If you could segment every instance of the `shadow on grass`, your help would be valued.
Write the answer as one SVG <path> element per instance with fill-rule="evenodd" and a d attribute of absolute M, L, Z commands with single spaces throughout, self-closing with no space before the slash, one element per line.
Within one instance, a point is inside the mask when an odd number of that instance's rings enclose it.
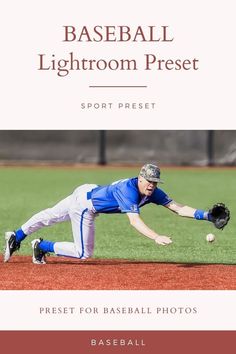
<path fill-rule="evenodd" d="M 170 262 L 143 260 L 138 260 L 116 259 L 99 259 L 99 258 L 84 260 L 82 261 L 78 259 L 79 260 L 74 260 L 62 258 L 57 258 L 53 257 L 53 260 L 51 257 L 50 262 L 50 264 L 66 264 L 64 263 L 80 265 L 93 266 L 97 265 L 102 266 L 109 266 L 126 265 L 124 264 L 131 265 L 174 265 L 179 267 L 186 268 L 200 267 L 212 265 L 223 265 L 227 266 L 231 265 L 232 266 L 236 265 L 236 262 L 235 264 L 231 263 L 205 263 L 207 262 L 202 263 L 198 262 L 194 263 L 178 262 Z"/>
<path fill-rule="evenodd" d="M 184 262 L 157 261 L 149 260 L 140 260 L 118 259 L 107 259 L 93 258 L 86 260 L 82 260 L 74 258 L 58 257 L 52 256 L 47 258 L 47 265 L 63 265 L 67 264 L 81 266 L 97 266 L 95 265 L 104 266 L 108 266 L 131 265 L 165 265 L 169 266 L 174 265 L 181 268 L 197 268 L 212 265 L 236 266 L 236 263 L 211 263 L 203 262 L 205 263 L 196 262 L 192 262 L 188 263 Z M 29 256 L 16 256 L 12 257 L 8 263 L 3 263 L 3 259 L 0 255 L 0 263 L 5 266 L 10 265 L 15 265 L 20 263 L 23 264 L 32 264 L 32 258 Z"/>

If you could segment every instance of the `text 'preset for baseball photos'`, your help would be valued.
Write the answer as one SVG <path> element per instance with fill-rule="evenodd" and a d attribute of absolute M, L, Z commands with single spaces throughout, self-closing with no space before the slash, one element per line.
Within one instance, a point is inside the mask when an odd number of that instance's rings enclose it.
<path fill-rule="evenodd" d="M 39 314 L 42 315 L 102 315 L 162 315 L 194 315 L 198 313 L 197 307 L 193 306 L 180 306 L 164 307 L 162 306 L 158 307 L 134 307 L 130 306 L 126 307 L 127 306 L 119 307 L 112 307 L 102 306 L 104 307 L 93 306 L 81 307 L 69 306 L 63 307 L 43 306 L 39 308 Z"/>

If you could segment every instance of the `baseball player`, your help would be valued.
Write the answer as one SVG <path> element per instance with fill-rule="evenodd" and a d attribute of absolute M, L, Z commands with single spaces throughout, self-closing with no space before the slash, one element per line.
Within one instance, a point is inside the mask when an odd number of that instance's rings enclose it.
<path fill-rule="evenodd" d="M 163 206 L 183 217 L 193 218 L 199 220 L 207 220 L 213 222 L 217 228 L 223 228 L 229 220 L 230 216 L 229 210 L 221 203 L 216 205 L 209 211 L 205 211 L 180 204 L 171 199 L 163 190 L 159 188 L 158 184 L 163 182 L 160 179 L 160 168 L 152 164 L 145 164 L 137 177 L 120 180 L 109 185 L 101 186 L 94 184 L 84 184 L 75 189 L 73 193 L 61 201 L 51 208 L 46 209 L 34 215 L 16 231 L 5 232 L 5 245 L 4 262 L 8 262 L 13 253 L 20 248 L 21 243 L 25 238 L 43 227 L 66 221 L 70 221 L 72 226 L 73 242 L 53 242 L 41 239 L 35 239 L 31 242 L 33 251 L 33 255 L 32 259 L 34 264 L 46 264 L 46 254 L 52 252 L 59 256 L 64 256 L 77 258 L 83 260 L 92 256 L 94 249 L 95 217 L 100 213 L 121 213 L 126 214 L 131 224 L 138 232 L 154 241 L 158 245 L 168 245 L 172 243 L 171 238 L 165 235 L 161 235 L 148 227 L 140 217 L 140 208 L 150 203 Z"/>

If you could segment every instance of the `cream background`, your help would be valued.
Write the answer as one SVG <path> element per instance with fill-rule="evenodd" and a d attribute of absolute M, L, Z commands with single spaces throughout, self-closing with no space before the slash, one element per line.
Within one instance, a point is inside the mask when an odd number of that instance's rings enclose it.
<path fill-rule="evenodd" d="M 235 291 L 131 291 L 53 291 L 53 296 L 51 291 L 1 291 L 0 311 L 1 315 L 0 322 L 0 330 L 113 330 L 223 330 L 236 330 L 235 319 L 236 314 L 235 303 Z M 131 315 L 127 314 L 103 314 L 103 307 L 126 307 L 141 308 L 142 306 L 147 313 L 147 307 L 151 308 L 151 314 L 136 314 Z M 189 308 L 197 307 L 197 314 L 156 314 L 155 309 L 158 307 L 170 308 L 177 307 Z M 52 314 L 40 315 L 40 307 L 50 307 L 50 312 L 52 307 L 75 307 L 74 314 Z M 84 312 L 80 313 L 80 308 L 98 307 L 98 314 L 92 315 Z"/>

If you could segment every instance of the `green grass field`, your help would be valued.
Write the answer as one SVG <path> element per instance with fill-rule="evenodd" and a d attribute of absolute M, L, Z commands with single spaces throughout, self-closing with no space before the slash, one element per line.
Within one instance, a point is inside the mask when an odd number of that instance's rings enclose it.
<path fill-rule="evenodd" d="M 139 234 L 130 226 L 126 215 L 117 214 L 111 215 L 100 215 L 96 220 L 95 258 L 121 258 L 139 260 L 147 260 L 164 262 L 199 263 L 213 263 L 236 264 L 236 223 L 235 219 L 236 209 L 235 201 L 236 189 L 235 185 L 236 177 L 236 169 L 214 169 L 210 170 L 204 169 L 162 169 L 162 179 L 166 182 L 161 188 L 176 201 L 200 209 L 208 209 L 216 202 L 225 202 L 231 211 L 231 219 L 229 225 L 222 231 L 215 229 L 211 223 L 204 221 L 198 221 L 180 217 L 160 206 L 149 205 L 141 209 L 141 216 L 148 225 L 159 233 L 172 236 L 173 243 L 168 246 L 158 246 L 154 242 Z M 34 168 L 0 167 L 0 232 L 2 236 L 0 242 L 1 250 L 4 246 L 4 232 L 18 228 L 36 212 L 51 206 L 68 195 L 78 186 L 85 183 L 107 184 L 121 178 L 132 177 L 137 174 L 137 169 L 124 169 L 104 168 L 92 169 Z M 55 241 L 72 240 L 70 223 L 62 223 L 42 230 L 28 237 L 22 244 L 19 254 L 31 254 L 30 241 L 38 236 Z M 208 243 L 205 239 L 206 233 L 214 233 L 217 240 L 213 243 Z"/>

